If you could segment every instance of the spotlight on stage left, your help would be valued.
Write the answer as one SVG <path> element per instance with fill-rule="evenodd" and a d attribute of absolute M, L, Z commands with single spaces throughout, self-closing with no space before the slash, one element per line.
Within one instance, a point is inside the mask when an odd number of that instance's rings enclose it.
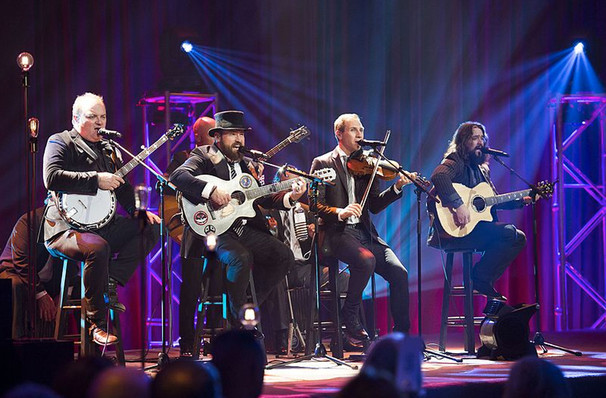
<path fill-rule="evenodd" d="M 19 66 L 22 70 L 23 72 L 27 72 L 33 65 L 34 63 L 34 59 L 32 55 L 27 52 L 23 52 L 19 54 L 17 58 L 17 62 Z"/>
<path fill-rule="evenodd" d="M 578 42 L 574 47 L 574 54 L 582 54 L 584 51 L 584 46 L 583 42 Z"/>
<path fill-rule="evenodd" d="M 193 45 L 188 41 L 183 41 L 181 45 L 181 49 L 186 53 L 190 53 L 193 49 Z"/>

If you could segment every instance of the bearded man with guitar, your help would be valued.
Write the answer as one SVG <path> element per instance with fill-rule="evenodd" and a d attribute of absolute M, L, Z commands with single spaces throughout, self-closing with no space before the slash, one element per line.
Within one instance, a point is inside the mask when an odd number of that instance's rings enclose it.
<path fill-rule="evenodd" d="M 51 254 L 86 263 L 83 276 L 88 320 L 91 324 L 91 335 L 94 342 L 101 345 L 117 343 L 117 337 L 107 332 L 106 313 L 108 305 L 118 311 L 125 311 L 124 305 L 119 302 L 117 296 L 117 285 L 125 285 L 135 271 L 142 256 L 139 248 L 144 247 L 145 254 L 149 253 L 158 241 L 160 217 L 150 212 L 145 213 L 148 223 L 142 231 L 139 220 L 118 215 L 113 212 L 101 217 L 104 221 L 86 225 L 87 221 L 100 206 L 91 200 L 96 196 L 104 196 L 108 191 L 131 217 L 135 212 L 135 196 L 133 187 L 121 176 L 127 172 L 121 172 L 133 161 L 131 168 L 136 164 L 133 160 L 123 167 L 120 151 L 100 134 L 100 130 L 105 129 L 107 119 L 105 105 L 101 96 L 90 93 L 86 93 L 77 97 L 72 108 L 72 130 L 55 134 L 48 138 L 43 160 L 43 174 L 45 187 L 51 192 L 43 224 L 45 245 Z M 74 206 L 67 206 L 71 194 L 81 198 L 75 200 Z M 109 304 L 104 299 L 104 294 L 108 294 Z"/>
<path fill-rule="evenodd" d="M 243 156 L 246 133 L 252 129 L 245 126 L 243 111 L 223 111 L 214 115 L 216 126 L 209 130 L 209 135 L 214 136 L 214 144 L 195 148 L 186 161 L 171 174 L 170 180 L 184 196 L 182 209 L 187 223 L 184 230 L 180 253 L 186 258 L 200 258 L 206 254 L 205 236 L 214 234 L 217 238 L 215 250 L 216 258 L 225 267 L 231 324 L 237 325 L 239 311 L 245 303 L 250 272 L 252 268 L 259 303 L 265 299 L 273 287 L 283 280 L 288 271 L 294 264 L 293 254 L 284 244 L 270 234 L 258 206 L 283 210 L 290 209 L 306 190 L 305 182 L 298 180 L 280 189 L 268 190 L 266 195 L 246 201 L 248 191 L 258 191 L 258 170 L 253 162 Z M 195 209 L 191 215 L 187 212 L 191 208 Z"/>
<path fill-rule="evenodd" d="M 443 250 L 467 248 L 472 248 L 483 252 L 481 260 L 473 266 L 472 277 L 474 290 L 490 299 L 506 301 L 506 297 L 494 289 L 494 283 L 504 272 L 526 245 L 526 235 L 512 224 L 498 222 L 495 210 L 519 208 L 531 202 L 531 196 L 539 195 L 544 196 L 547 192 L 540 192 L 541 189 L 551 190 L 550 184 L 534 192 L 528 190 L 498 195 L 490 177 L 490 171 L 488 165 L 488 138 L 485 127 L 481 123 L 469 121 L 461 124 L 454 134 L 442 161 L 435 169 L 431 177 L 435 192 L 441 202 L 437 204 L 432 202 L 428 203 L 432 221 L 428 242 L 430 246 Z"/>

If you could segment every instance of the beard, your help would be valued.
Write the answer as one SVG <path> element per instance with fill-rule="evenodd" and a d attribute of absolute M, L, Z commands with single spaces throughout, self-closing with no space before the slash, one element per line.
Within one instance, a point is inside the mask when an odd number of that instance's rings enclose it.
<path fill-rule="evenodd" d="M 475 149 L 469 153 L 469 159 L 472 164 L 479 165 L 485 162 L 485 154 L 481 152 L 479 148 Z"/>
<path fill-rule="evenodd" d="M 226 157 L 232 161 L 236 162 L 242 160 L 243 155 L 238 151 L 238 148 L 243 145 L 237 144 L 231 144 L 233 145 L 229 146 L 220 145 L 220 148 L 223 153 Z"/>

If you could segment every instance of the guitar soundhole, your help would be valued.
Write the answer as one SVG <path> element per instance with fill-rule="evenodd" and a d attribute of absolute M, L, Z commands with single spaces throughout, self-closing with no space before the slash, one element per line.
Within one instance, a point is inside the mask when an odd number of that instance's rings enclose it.
<path fill-rule="evenodd" d="M 486 205 L 484 199 L 480 197 L 474 197 L 472 203 L 473 205 L 476 210 L 476 211 L 481 212 L 485 209 Z"/>
<path fill-rule="evenodd" d="M 239 191 L 236 191 L 231 194 L 232 199 L 234 199 L 236 200 L 238 205 L 241 205 L 245 200 L 245 196 L 243 192 Z"/>

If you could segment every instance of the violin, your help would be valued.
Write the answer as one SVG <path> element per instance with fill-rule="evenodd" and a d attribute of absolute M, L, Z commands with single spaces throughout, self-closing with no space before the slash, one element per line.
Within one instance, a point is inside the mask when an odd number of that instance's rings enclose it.
<path fill-rule="evenodd" d="M 378 160 L 379 165 L 376 176 L 386 181 L 394 179 L 398 176 L 398 169 L 400 166 L 397 162 L 389 160 L 390 162 L 378 159 L 365 154 L 360 151 L 360 153 L 355 153 L 347 160 L 347 166 L 351 174 L 355 176 L 360 176 L 371 175 Z"/>
<path fill-rule="evenodd" d="M 399 163 L 392 160 L 387 161 L 385 160 L 380 160 L 374 157 L 367 155 L 360 151 L 360 152 L 354 152 L 347 162 L 347 167 L 351 174 L 355 176 L 360 176 L 371 175 L 378 160 L 379 164 L 376 176 L 381 179 L 388 181 L 398 177 L 399 173 L 398 170 L 400 167 Z M 424 187 L 428 187 L 431 183 L 419 174 L 415 176 L 415 181 L 424 186 Z"/>

